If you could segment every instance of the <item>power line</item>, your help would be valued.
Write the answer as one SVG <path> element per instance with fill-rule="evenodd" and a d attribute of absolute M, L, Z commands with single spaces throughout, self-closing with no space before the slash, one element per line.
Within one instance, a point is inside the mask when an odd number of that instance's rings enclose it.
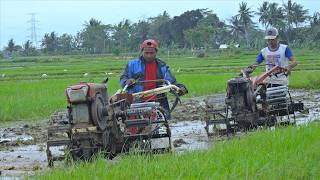
<path fill-rule="evenodd" d="M 26 22 L 30 23 L 30 28 L 28 30 L 30 31 L 30 35 L 28 36 L 33 44 L 34 44 L 35 47 L 38 47 L 37 35 L 36 31 L 38 28 L 36 27 L 36 23 L 40 21 L 37 21 L 35 18 L 35 13 L 29 13 L 28 15 L 32 16 L 30 17 L 32 18 L 28 21 Z"/>

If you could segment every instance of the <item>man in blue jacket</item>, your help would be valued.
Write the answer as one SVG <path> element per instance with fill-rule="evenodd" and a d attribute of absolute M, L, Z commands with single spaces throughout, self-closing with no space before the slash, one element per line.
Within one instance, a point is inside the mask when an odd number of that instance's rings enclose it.
<path fill-rule="evenodd" d="M 133 59 L 128 62 L 125 69 L 120 78 L 120 83 L 122 87 L 129 84 L 128 92 L 130 94 L 156 88 L 162 85 L 160 83 L 152 82 L 146 82 L 142 84 L 134 84 L 136 80 L 142 81 L 162 79 L 168 80 L 172 84 L 177 85 L 181 90 L 178 95 L 182 95 L 188 92 L 186 87 L 182 84 L 177 84 L 175 77 L 171 73 L 168 67 L 165 62 L 156 57 L 158 49 L 158 44 L 155 40 L 151 39 L 146 39 L 141 45 L 142 56 L 138 58 Z M 167 118 L 170 118 L 170 114 L 169 105 L 167 98 L 164 93 L 160 95 L 151 97 L 147 97 L 144 101 L 158 101 L 163 108 L 167 111 Z"/>

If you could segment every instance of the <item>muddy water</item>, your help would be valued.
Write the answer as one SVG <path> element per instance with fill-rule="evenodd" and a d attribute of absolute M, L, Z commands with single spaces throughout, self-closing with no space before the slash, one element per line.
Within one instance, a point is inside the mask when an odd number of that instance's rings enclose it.
<path fill-rule="evenodd" d="M 2 176 L 15 176 L 32 175 L 37 171 L 47 169 L 46 145 L 43 143 L 31 145 L 23 145 L 23 143 L 27 144 L 33 137 L 26 135 L 19 135 L 19 137 L 14 138 L 10 136 L 12 138 L 1 138 L 0 143 L 19 140 L 21 144 L 13 146 L 10 145 L 2 148 L 0 152 L 0 170 Z M 206 149 L 210 147 L 210 143 L 204 128 L 205 124 L 204 122 L 198 120 L 196 121 L 182 121 L 171 123 L 170 126 L 172 134 L 172 141 L 175 147 L 175 152 L 182 152 L 187 150 Z M 63 154 L 63 147 L 57 148 L 51 148 L 54 155 Z"/>
<path fill-rule="evenodd" d="M 210 147 L 210 143 L 208 137 L 204 128 L 205 124 L 205 122 L 197 120 L 195 121 L 183 121 L 175 123 L 172 123 L 170 126 L 172 135 L 172 139 L 174 147 L 175 147 L 175 151 L 179 152 L 188 150 L 205 149 L 209 148 Z"/>
<path fill-rule="evenodd" d="M 296 115 L 296 122 L 298 125 L 301 124 L 305 124 L 311 122 L 315 120 L 319 120 L 320 118 L 320 91 L 310 91 L 296 90 L 291 93 L 291 95 L 294 101 L 296 102 L 300 101 L 304 103 L 304 105 L 305 109 L 309 111 L 308 113 L 302 113 L 298 112 L 294 115 Z"/>
<path fill-rule="evenodd" d="M 0 179 L 6 176 L 21 176 L 33 174 L 37 171 L 43 170 L 47 168 L 47 163 L 45 150 L 46 124 L 42 123 L 43 124 L 31 125 L 23 125 L 12 127 L 0 128 Z M 172 134 L 172 141 L 176 152 L 183 152 L 187 150 L 206 149 L 212 146 L 213 140 L 208 138 L 204 128 L 206 124 L 201 120 L 203 109 L 207 103 L 217 107 L 223 106 L 224 100 L 224 94 L 217 94 L 215 95 L 184 99 L 182 105 L 178 106 L 172 116 L 173 118 L 170 123 Z M 304 124 L 320 118 L 320 92 L 299 90 L 291 92 L 291 95 L 295 102 L 300 101 L 304 102 L 305 108 L 309 110 L 309 114 L 297 113 L 296 118 L 297 124 Z M 61 147 L 53 150 L 55 154 L 63 154 L 63 150 Z"/>

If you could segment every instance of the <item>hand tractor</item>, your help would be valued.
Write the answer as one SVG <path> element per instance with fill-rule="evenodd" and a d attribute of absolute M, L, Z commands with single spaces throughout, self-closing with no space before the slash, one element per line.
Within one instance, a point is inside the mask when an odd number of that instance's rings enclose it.
<path fill-rule="evenodd" d="M 295 112 L 304 110 L 304 106 L 302 102 L 294 102 L 292 99 L 287 85 L 282 85 L 274 87 L 270 86 L 266 80 L 272 76 L 276 76 L 282 73 L 285 73 L 285 69 L 275 65 L 272 69 L 256 77 L 249 77 L 253 70 L 249 66 L 246 70 L 242 70 L 238 77 L 230 79 L 227 83 L 227 93 L 225 99 L 225 106 L 218 109 L 207 104 L 205 116 L 206 126 L 205 128 L 209 136 L 216 134 L 226 134 L 242 130 L 246 130 L 260 126 L 274 126 L 279 122 L 287 124 L 290 123 L 295 123 Z"/>
<path fill-rule="evenodd" d="M 49 166 L 53 166 L 54 161 L 63 159 L 68 155 L 76 160 L 88 160 L 100 151 L 110 158 L 114 157 L 119 153 L 127 152 L 133 149 L 145 152 L 164 151 L 171 151 L 171 137 L 170 130 L 166 116 L 166 110 L 160 106 L 159 102 L 140 102 L 141 98 L 152 95 L 159 97 L 165 97 L 164 94 L 171 92 L 176 95 L 177 101 L 180 97 L 176 94 L 181 90 L 175 85 L 171 84 L 165 80 L 154 80 L 163 84 L 163 86 L 158 88 L 133 94 L 129 94 L 125 92 L 126 87 L 109 97 L 107 91 L 107 80 L 103 83 L 82 83 L 68 87 L 65 91 L 68 103 L 67 111 L 54 113 L 51 117 L 50 123 L 48 128 L 47 147 L 46 151 Z M 54 147 L 62 147 L 66 152 L 62 155 L 58 155 L 54 153 Z"/>

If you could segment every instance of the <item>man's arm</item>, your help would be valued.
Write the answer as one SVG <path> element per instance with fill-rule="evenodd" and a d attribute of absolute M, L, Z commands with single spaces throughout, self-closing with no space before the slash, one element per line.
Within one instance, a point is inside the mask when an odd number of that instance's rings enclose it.
<path fill-rule="evenodd" d="M 295 57 L 293 55 L 290 59 L 291 62 L 288 66 L 288 71 L 290 71 L 296 66 L 297 66 L 298 63 Z"/>
<path fill-rule="evenodd" d="M 176 80 L 174 76 L 171 72 L 169 68 L 170 67 L 166 65 L 165 68 L 164 74 L 163 75 L 164 79 L 169 81 L 170 83 L 175 84 L 176 82 Z"/>
<path fill-rule="evenodd" d="M 256 58 L 256 62 L 250 65 L 249 67 L 253 69 L 251 70 L 254 71 L 259 64 L 263 62 L 264 58 L 262 54 L 262 52 L 260 52 Z"/>
<path fill-rule="evenodd" d="M 295 57 L 294 57 L 292 52 L 290 48 L 288 47 L 287 47 L 285 52 L 285 56 L 292 62 L 288 65 L 287 70 L 289 72 L 296 66 L 297 66 L 298 63 Z"/>
<path fill-rule="evenodd" d="M 172 74 L 168 66 L 166 66 L 166 70 L 167 68 L 165 75 L 164 74 L 165 79 L 169 81 L 173 84 L 180 88 L 180 90 L 178 94 L 180 96 L 181 96 L 188 93 L 188 89 L 187 88 L 184 84 L 180 83 L 177 82 L 175 78 Z"/>
<path fill-rule="evenodd" d="M 122 88 L 126 85 L 126 82 L 129 78 L 128 71 L 129 67 L 128 69 L 128 65 L 127 63 L 126 67 L 120 77 L 120 84 Z"/>

